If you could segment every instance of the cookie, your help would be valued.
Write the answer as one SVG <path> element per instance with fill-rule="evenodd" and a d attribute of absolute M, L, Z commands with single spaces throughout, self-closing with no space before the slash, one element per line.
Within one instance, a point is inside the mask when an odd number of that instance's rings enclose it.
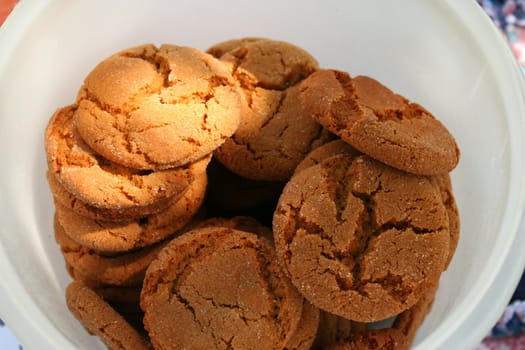
<path fill-rule="evenodd" d="M 148 266 L 165 244 L 161 243 L 148 246 L 134 252 L 109 256 L 105 256 L 97 254 L 90 249 L 80 245 L 65 234 L 64 230 L 55 218 L 54 232 L 55 230 L 55 239 L 60 246 L 62 254 L 66 263 L 72 267 L 77 273 L 83 276 L 83 279 L 87 279 L 105 284 L 117 286 L 141 286 L 144 276 L 145 271 Z"/>
<path fill-rule="evenodd" d="M 210 153 L 236 131 L 240 118 L 240 99 L 236 84 L 225 66 L 212 56 L 193 48 L 166 44 L 158 48 L 152 45 L 144 45 L 123 50 L 103 60 L 87 75 L 77 97 L 78 108 L 74 118 L 78 131 L 87 144 L 105 158 L 127 167 L 139 169 L 164 169 L 180 166 L 197 160 Z"/>
<path fill-rule="evenodd" d="M 95 220 L 84 217 L 58 203 L 55 203 L 58 221 L 68 236 L 80 244 L 101 254 L 124 252 L 141 248 L 161 241 L 175 234 L 191 221 L 192 217 L 197 213 L 204 199 L 207 181 L 206 172 L 195 180 L 181 198 L 173 204 L 165 211 L 128 222 L 115 222 Z"/>
<path fill-rule="evenodd" d="M 243 177 L 256 180 L 279 181 L 288 180 L 296 166 L 310 150 L 330 139 L 331 134 L 322 127 L 307 113 L 303 109 L 299 101 L 299 83 L 318 68 L 318 63 L 311 55 L 301 48 L 285 42 L 267 39 L 241 40 L 237 46 L 225 52 L 216 49 L 219 44 L 207 51 L 221 54 L 220 60 L 230 66 L 233 75 L 241 87 L 242 103 L 241 121 L 238 130 L 214 153 L 218 160 L 233 172 Z M 224 46 L 233 46 L 230 40 Z"/>
<path fill-rule="evenodd" d="M 351 157 L 347 155 L 338 155 L 327 159 L 294 175 L 284 189 L 274 216 L 273 229 L 277 253 L 282 265 L 301 294 L 319 308 L 350 320 L 361 322 L 372 322 L 385 319 L 398 314 L 415 304 L 429 288 L 435 286 L 445 266 L 449 251 L 449 237 L 447 213 L 438 190 L 428 178 L 397 170 L 366 156 Z"/>
<path fill-rule="evenodd" d="M 393 167 L 416 174 L 433 175 L 450 172 L 458 164 L 460 152 L 453 137 L 442 123 L 420 105 L 411 102 L 402 96 L 395 93 L 374 79 L 364 76 L 351 78 L 348 73 L 335 70 L 319 70 L 303 81 L 300 96 L 303 108 L 311 114 L 323 126 L 360 151 Z"/>
<path fill-rule="evenodd" d="M 138 350 L 142 349 L 146 350 L 150 348 L 148 342 L 117 312 L 99 296 L 92 290 L 79 281 L 73 281 L 67 286 L 65 296 L 68 308 L 71 312 L 80 322 L 90 334 L 98 336 L 105 345 L 111 350 L 115 349 L 122 350 L 134 349 Z"/>
<path fill-rule="evenodd" d="M 207 227 L 193 230 L 174 239 L 163 249 L 147 269 L 141 296 L 141 306 L 145 313 L 144 323 L 155 349 L 172 349 L 195 348 L 207 349 L 218 348 L 243 349 L 255 347 L 265 349 L 282 349 L 297 328 L 302 311 L 303 299 L 282 272 L 276 261 L 275 252 L 269 243 L 253 234 L 226 228 Z"/>
<path fill-rule="evenodd" d="M 45 143 L 49 170 L 69 193 L 89 206 L 117 211 L 125 211 L 131 208 L 136 211 L 144 209 L 145 213 L 160 201 L 164 203 L 182 196 L 196 176 L 202 174 L 210 160 L 209 155 L 194 162 L 178 168 L 158 171 L 142 171 L 124 167 L 108 161 L 96 153 L 85 144 L 78 134 L 73 121 L 73 116 L 78 106 L 72 105 L 60 109 L 53 115 L 46 130 Z"/>
<path fill-rule="evenodd" d="M 449 227 L 450 239 L 449 243 L 450 249 L 449 256 L 447 260 L 447 268 L 453 257 L 459 240 L 460 228 L 460 220 L 459 213 L 452 189 L 450 174 L 447 173 L 429 177 L 430 179 L 440 191 L 443 202 L 447 211 L 449 222 Z M 297 167 L 295 171 L 296 173 L 309 167 L 317 164 L 327 158 L 340 154 L 347 154 L 352 157 L 359 155 L 361 153 L 342 140 L 334 140 L 315 149 L 307 155 Z"/>
<path fill-rule="evenodd" d="M 167 198 L 159 200 L 150 205 L 144 206 L 131 206 L 124 209 L 116 208 L 102 208 L 93 206 L 83 202 L 65 189 L 63 185 L 58 180 L 56 175 L 52 172 L 48 170 L 46 174 L 47 181 L 53 197 L 54 201 L 82 216 L 96 220 L 111 221 L 115 221 L 119 222 L 136 220 L 142 217 L 154 214 L 164 210 L 180 198 Z"/>

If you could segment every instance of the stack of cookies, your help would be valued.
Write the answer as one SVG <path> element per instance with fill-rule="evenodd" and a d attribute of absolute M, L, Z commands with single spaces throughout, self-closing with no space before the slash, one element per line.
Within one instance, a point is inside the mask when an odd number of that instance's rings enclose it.
<path fill-rule="evenodd" d="M 459 236 L 459 218 L 449 174 L 459 161 L 459 150 L 451 134 L 430 112 L 367 76 L 352 77 L 346 72 L 322 68 L 309 53 L 291 43 L 261 38 L 243 38 L 218 43 L 204 52 L 189 47 L 144 45 L 120 51 L 99 63 L 86 77 L 74 102 L 53 114 L 46 131 L 47 176 L 55 201 L 55 236 L 73 281 L 66 290 L 66 301 L 72 313 L 111 349 L 249 348 L 274 349 L 408 349 L 417 329 L 431 307 L 441 274 L 452 260 Z"/>

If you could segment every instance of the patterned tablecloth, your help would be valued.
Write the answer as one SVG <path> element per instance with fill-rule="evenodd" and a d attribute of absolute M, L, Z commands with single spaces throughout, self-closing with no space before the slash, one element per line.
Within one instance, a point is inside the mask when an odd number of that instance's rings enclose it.
<path fill-rule="evenodd" d="M 509 304 L 500 319 L 476 350 L 520 350 L 525 349 L 525 275 L 524 275 Z M 501 31 L 511 47 L 525 74 L 525 0 L 476 0 L 482 7 Z M 23 348 L 4 322 L 0 318 L 0 350 L 23 350 Z M 0 0 L 0 26 L 18 1 L 19 0 Z"/>

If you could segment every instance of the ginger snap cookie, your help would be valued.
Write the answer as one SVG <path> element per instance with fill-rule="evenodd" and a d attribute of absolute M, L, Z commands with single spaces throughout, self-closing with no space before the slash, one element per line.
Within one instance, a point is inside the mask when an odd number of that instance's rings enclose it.
<path fill-rule="evenodd" d="M 416 174 L 433 175 L 449 172 L 458 164 L 460 152 L 453 137 L 442 123 L 420 105 L 411 102 L 402 96 L 395 93 L 374 79 L 364 76 L 352 78 L 348 73 L 335 70 L 319 70 L 303 81 L 300 96 L 303 108 L 311 113 L 313 117 L 326 128 L 360 151 L 393 167 Z"/>
<path fill-rule="evenodd" d="M 430 180 L 439 188 L 443 202 L 445 206 L 449 220 L 450 246 L 450 251 L 447 266 L 448 266 L 453 257 L 459 240 L 460 228 L 460 220 L 459 213 L 452 189 L 452 184 L 450 174 L 446 173 L 429 177 Z M 334 140 L 319 147 L 310 152 L 297 167 L 295 171 L 296 173 L 304 169 L 317 164 L 327 158 L 340 154 L 347 154 L 352 157 L 359 155 L 361 153 L 342 140 Z"/>
<path fill-rule="evenodd" d="M 142 350 L 146 350 L 150 349 L 149 343 L 115 310 L 92 290 L 79 281 L 73 281 L 67 287 L 65 296 L 68 308 L 90 334 L 98 336 L 107 347 L 111 350 L 126 350 L 131 349 Z"/>
<path fill-rule="evenodd" d="M 87 75 L 77 97 L 78 109 L 75 113 L 75 122 L 81 136 L 90 147 L 107 159 L 130 168 L 143 169 L 166 169 L 192 162 L 210 153 L 234 133 L 238 126 L 240 115 L 240 99 L 236 84 L 225 65 L 210 55 L 193 48 L 166 44 L 159 47 L 149 44 L 123 50 L 103 60 Z"/>
<path fill-rule="evenodd" d="M 207 227 L 193 230 L 174 239 L 163 249 L 147 269 L 141 296 L 141 306 L 145 313 L 144 323 L 155 349 L 177 349 L 190 348 L 209 349 L 216 348 L 243 349 L 256 347 L 263 349 L 282 349 L 297 328 L 302 312 L 303 299 L 282 272 L 276 261 L 275 252 L 270 244 L 253 234 L 227 228 Z"/>
<path fill-rule="evenodd" d="M 208 50 L 230 67 L 232 74 L 241 87 L 242 106 L 241 121 L 238 129 L 215 153 L 216 158 L 229 169 L 238 175 L 255 180 L 286 181 L 302 158 L 312 149 L 330 139 L 332 135 L 320 125 L 303 109 L 299 99 L 299 83 L 312 73 L 318 69 L 318 63 L 308 52 L 296 46 L 286 42 L 268 39 L 240 39 L 236 41 L 228 41 L 224 44 L 218 44 Z M 228 47 L 224 51 L 221 46 Z"/>
<path fill-rule="evenodd" d="M 95 220 L 112 221 L 118 221 L 118 222 L 135 220 L 145 216 L 151 215 L 159 212 L 165 209 L 178 200 L 177 195 L 173 198 L 168 198 L 157 200 L 153 204 L 144 206 L 130 206 L 124 209 L 120 208 L 103 208 L 90 205 L 82 201 L 67 190 L 58 180 L 56 174 L 48 170 L 46 174 L 47 181 L 52 194 L 54 201 L 65 207 L 70 209 L 78 214 Z"/>
<path fill-rule="evenodd" d="M 103 284 L 119 286 L 137 286 L 142 285 L 145 271 L 151 262 L 166 243 L 161 243 L 148 246 L 133 252 L 107 256 L 97 254 L 92 250 L 79 244 L 68 236 L 55 218 L 54 232 L 55 230 L 55 239 L 60 246 L 62 254 L 66 263 L 70 265 L 77 273 L 92 281 L 97 281 Z"/>
<path fill-rule="evenodd" d="M 124 167 L 108 161 L 96 153 L 86 145 L 80 137 L 73 121 L 73 115 L 78 108 L 74 104 L 60 109 L 53 115 L 46 130 L 45 140 L 49 171 L 53 174 L 61 185 L 73 196 L 90 206 L 118 211 L 124 211 L 130 209 L 137 211 L 142 209 L 146 212 L 153 207 L 160 201 L 166 204 L 180 196 L 187 190 L 190 184 L 196 177 L 205 172 L 206 167 L 210 160 L 210 155 L 178 168 L 155 171 L 142 171 Z"/>
<path fill-rule="evenodd" d="M 58 221 L 68 236 L 80 244 L 100 254 L 108 254 L 135 250 L 161 241 L 175 234 L 191 221 L 192 217 L 197 213 L 204 199 L 207 180 L 206 173 L 202 173 L 191 185 L 181 198 L 164 211 L 129 222 L 118 222 L 95 220 L 82 216 L 58 203 L 55 203 Z"/>
<path fill-rule="evenodd" d="M 447 213 L 438 190 L 427 177 L 406 173 L 364 156 L 351 157 L 347 155 L 338 155 L 327 159 L 294 175 L 284 188 L 274 215 L 273 228 L 277 253 L 282 265 L 301 294 L 319 308 L 350 320 L 361 322 L 373 322 L 394 316 L 414 305 L 428 289 L 435 286 L 445 266 L 449 251 L 449 237 Z"/>

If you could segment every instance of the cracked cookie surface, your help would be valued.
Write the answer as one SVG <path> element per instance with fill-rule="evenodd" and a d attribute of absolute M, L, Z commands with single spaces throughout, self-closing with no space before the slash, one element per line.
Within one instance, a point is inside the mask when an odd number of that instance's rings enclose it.
<path fill-rule="evenodd" d="M 410 174 L 392 168 L 365 156 L 338 155 L 329 158 L 294 175 L 285 187 L 274 215 L 273 228 L 278 257 L 294 284 L 305 298 L 321 309 L 357 322 L 373 322 L 396 315 L 414 305 L 427 290 L 435 286 L 445 266 L 449 251 L 449 237 L 447 213 L 437 187 L 426 177 Z"/>
<path fill-rule="evenodd" d="M 131 168 L 156 170 L 179 166 L 196 160 L 211 152 L 237 129 L 240 116 L 240 97 L 234 81 L 224 65 L 212 56 L 193 48 L 166 44 L 157 48 L 152 45 L 145 45 L 124 50 L 103 60 L 88 74 L 77 96 L 78 109 L 75 114 L 75 121 L 82 137 L 90 147 L 109 160 Z"/>
<path fill-rule="evenodd" d="M 255 180 L 286 181 L 291 175 L 295 167 L 310 150 L 330 139 L 331 134 L 315 121 L 309 114 L 304 111 L 299 101 L 299 83 L 318 68 L 318 63 L 311 55 L 299 47 L 285 42 L 268 39 L 246 38 L 218 44 L 208 50 L 230 67 L 233 76 L 240 85 L 242 106 L 241 121 L 238 129 L 215 153 L 216 158 L 233 172 L 241 176 Z"/>
<path fill-rule="evenodd" d="M 182 196 L 196 177 L 205 172 L 206 167 L 210 160 L 209 156 L 205 157 L 187 165 L 171 169 L 155 171 L 142 171 L 124 167 L 109 161 L 96 153 L 85 144 L 79 135 L 73 120 L 73 116 L 77 108 L 75 104 L 60 109 L 53 115 L 46 130 L 45 140 L 46 152 L 49 170 L 66 191 L 87 205 L 92 207 L 117 211 L 131 210 L 137 212 L 154 208 L 159 201 L 165 204 Z"/>
<path fill-rule="evenodd" d="M 402 96 L 395 93 L 374 79 L 364 76 L 352 78 L 348 73 L 335 70 L 318 70 L 302 82 L 300 96 L 303 108 L 325 127 L 362 152 L 391 166 L 412 173 L 424 175 L 433 175 L 450 172 L 459 162 L 459 149 L 453 137 L 442 123 L 420 105 L 412 103 Z"/>
<path fill-rule="evenodd" d="M 156 349 L 190 348 L 215 349 L 244 349 L 249 348 L 282 349 L 296 329 L 301 315 L 303 298 L 285 277 L 276 261 L 274 250 L 269 243 L 252 234 L 227 228 L 208 227 L 193 230 L 172 240 L 160 253 L 147 269 L 141 296 L 141 307 L 145 311 L 144 324 Z"/>

